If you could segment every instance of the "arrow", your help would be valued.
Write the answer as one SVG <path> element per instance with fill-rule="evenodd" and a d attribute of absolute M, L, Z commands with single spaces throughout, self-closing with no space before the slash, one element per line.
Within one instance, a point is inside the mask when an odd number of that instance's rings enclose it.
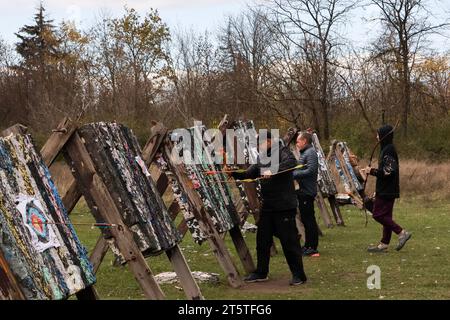
<path fill-rule="evenodd" d="M 245 173 L 246 171 L 246 169 L 237 169 L 235 170 L 224 170 L 214 171 L 215 170 L 208 171 L 203 172 L 207 175 L 214 175 L 224 173 Z"/>
<path fill-rule="evenodd" d="M 302 168 L 307 167 L 307 164 L 300 164 L 291 168 L 284 170 L 278 172 L 267 177 L 260 177 L 253 179 L 245 179 L 239 180 L 241 179 L 235 179 L 235 182 L 239 182 L 237 183 L 244 182 L 256 182 L 262 180 L 269 179 L 274 176 L 291 171 Z M 225 180 L 220 180 L 215 182 L 219 183 L 230 183 L 233 181 Z"/>
<path fill-rule="evenodd" d="M 118 226 L 117 224 L 103 223 L 67 223 L 49 222 L 43 222 L 40 221 L 35 223 L 35 224 L 42 225 L 85 225 L 94 227 L 105 228 L 112 227 L 116 227 Z"/>

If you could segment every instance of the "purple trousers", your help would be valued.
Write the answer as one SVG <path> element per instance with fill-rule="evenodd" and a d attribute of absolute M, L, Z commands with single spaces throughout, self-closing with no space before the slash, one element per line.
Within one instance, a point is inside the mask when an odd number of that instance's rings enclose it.
<path fill-rule="evenodd" d="M 386 245 L 390 243 L 392 232 L 399 234 L 401 233 L 402 229 L 399 225 L 394 222 L 393 217 L 393 210 L 395 199 L 384 199 L 376 196 L 374 203 L 373 210 L 373 216 L 374 220 L 383 225 L 383 236 L 381 240 L 382 243 L 386 244 Z"/>

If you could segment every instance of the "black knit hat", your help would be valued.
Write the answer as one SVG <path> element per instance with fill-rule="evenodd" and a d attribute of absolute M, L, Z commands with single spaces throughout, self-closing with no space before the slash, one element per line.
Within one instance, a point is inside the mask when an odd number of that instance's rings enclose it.
<path fill-rule="evenodd" d="M 394 136 L 394 128 L 390 125 L 384 125 L 377 130 L 378 134 L 380 140 L 382 145 L 386 145 L 392 143 Z"/>

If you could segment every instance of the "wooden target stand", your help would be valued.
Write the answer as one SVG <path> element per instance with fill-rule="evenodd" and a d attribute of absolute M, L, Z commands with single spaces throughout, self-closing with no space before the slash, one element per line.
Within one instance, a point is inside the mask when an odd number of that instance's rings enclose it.
<path fill-rule="evenodd" d="M 1 250 L 0 251 L 0 300 L 25 300 L 25 297 L 20 287 Z M 98 295 L 93 285 L 85 288 L 75 294 L 78 300 L 98 300 Z M 5 137 L 11 134 L 27 134 L 27 127 L 17 124 L 0 133 L 0 137 Z M 41 154 L 46 153 L 47 156 L 42 158 L 48 168 L 54 160 L 54 158 L 49 157 L 47 151 L 50 145 L 46 145 L 41 151 Z M 62 124 L 66 122 L 65 118 Z"/>
<path fill-rule="evenodd" d="M 219 264 L 224 271 L 231 287 L 238 288 L 243 285 L 236 267 L 224 242 L 224 234 L 220 235 L 206 210 L 202 200 L 194 188 L 187 172 L 183 165 L 176 162 L 172 155 L 173 144 L 168 135 L 169 130 L 161 123 L 154 122 L 151 132 L 151 135 L 146 144 L 143 151 L 143 159 L 148 167 L 155 162 L 157 153 L 163 154 L 168 161 L 169 168 L 177 178 L 181 188 L 186 195 L 187 199 L 201 230 L 205 235 L 210 246 Z M 244 239 L 239 225 L 235 225 L 229 232 L 236 250 L 245 272 L 250 273 L 256 269 L 250 252 Z M 161 195 L 165 193 L 169 186 L 169 180 L 165 173 L 155 166 L 156 175 L 155 179 L 157 188 Z M 181 209 L 175 199 L 169 206 L 168 209 L 172 219 L 175 220 Z M 185 220 L 183 219 L 177 227 L 180 232 L 184 237 L 188 230 Z"/>
<path fill-rule="evenodd" d="M 166 297 L 153 276 L 152 272 L 134 239 L 131 231 L 123 222 L 119 210 L 115 205 L 107 186 L 96 172 L 94 165 L 86 148 L 83 141 L 77 132 L 77 125 L 66 117 L 53 132 L 40 152 L 46 164 L 50 167 L 61 152 L 72 171 L 68 189 L 62 197 L 63 203 L 68 213 L 72 211 L 82 196 L 85 199 L 96 221 L 119 226 L 107 229 L 102 228 L 102 234 L 99 238 L 90 256 L 90 260 L 96 273 L 111 244 L 119 250 L 116 254 L 121 255 L 140 286 L 146 298 L 154 300 L 160 300 Z M 165 252 L 179 278 L 180 283 L 188 299 L 202 301 L 203 297 L 198 286 L 193 277 L 190 269 L 178 245 Z"/>
<path fill-rule="evenodd" d="M 363 190 L 362 194 L 358 191 L 354 181 L 345 161 L 344 155 L 341 150 L 337 146 L 337 141 L 332 146 L 327 158 L 329 162 L 334 157 L 339 161 L 342 171 L 349 183 L 350 193 L 348 194 L 353 200 L 356 207 L 363 210 L 365 206 L 363 198 L 364 192 Z"/>

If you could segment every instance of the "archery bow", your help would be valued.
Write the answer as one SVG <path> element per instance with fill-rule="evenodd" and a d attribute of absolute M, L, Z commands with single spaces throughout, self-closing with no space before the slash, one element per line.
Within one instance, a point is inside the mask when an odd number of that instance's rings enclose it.
<path fill-rule="evenodd" d="M 253 179 L 246 179 L 238 180 L 240 179 L 235 179 L 235 182 L 254 182 L 262 180 L 269 179 L 274 176 L 287 172 L 303 168 L 307 166 L 306 164 L 300 164 L 285 170 L 283 170 L 269 176 L 268 178 L 264 177 L 260 177 Z M 220 182 L 225 183 L 229 183 L 233 181 L 224 180 L 226 181 L 221 180 Z"/>

